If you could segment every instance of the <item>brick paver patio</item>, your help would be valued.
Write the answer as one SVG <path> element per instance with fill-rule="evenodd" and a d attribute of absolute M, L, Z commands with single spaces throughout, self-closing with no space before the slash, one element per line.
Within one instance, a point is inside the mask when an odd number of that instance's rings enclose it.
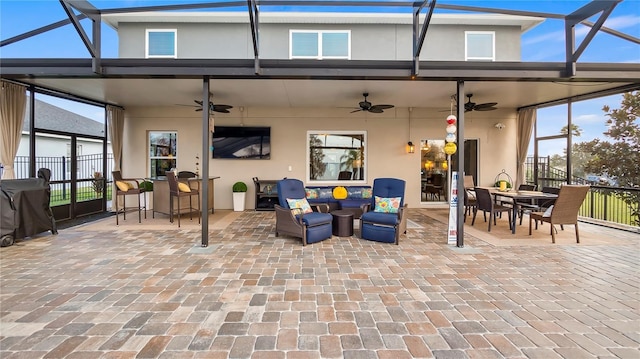
<path fill-rule="evenodd" d="M 223 230 L 210 230 L 210 248 L 199 248 L 200 230 L 130 230 L 113 226 L 111 231 L 91 231 L 82 226 L 63 230 L 56 236 L 40 236 L 0 250 L 0 358 L 432 358 L 640 358 L 640 240 L 603 245 L 495 246 L 468 235 L 464 249 L 445 245 L 446 224 L 425 215 L 428 209 L 410 210 L 409 218 L 420 225 L 411 227 L 399 246 L 339 237 L 304 247 L 298 239 L 274 236 L 275 218 L 273 212 L 245 212 Z"/>

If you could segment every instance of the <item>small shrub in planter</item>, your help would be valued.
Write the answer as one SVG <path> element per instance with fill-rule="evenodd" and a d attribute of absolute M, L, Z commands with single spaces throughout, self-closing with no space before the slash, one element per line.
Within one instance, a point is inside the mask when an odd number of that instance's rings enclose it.
<path fill-rule="evenodd" d="M 232 191 L 235 192 L 247 192 L 248 188 L 246 184 L 245 183 L 240 181 L 233 184 Z"/>
<path fill-rule="evenodd" d="M 149 192 L 153 191 L 153 182 L 149 181 L 144 181 L 140 183 L 140 188 L 144 189 L 145 191 Z"/>

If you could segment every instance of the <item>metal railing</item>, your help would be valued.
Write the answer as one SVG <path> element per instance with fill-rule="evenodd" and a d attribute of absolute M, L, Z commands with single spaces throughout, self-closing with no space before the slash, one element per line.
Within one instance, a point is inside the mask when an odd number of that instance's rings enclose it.
<path fill-rule="evenodd" d="M 590 181 L 584 178 L 576 176 L 572 176 L 572 184 L 589 184 L 591 187 L 579 212 L 580 216 L 597 220 L 602 221 L 601 224 L 614 226 L 614 224 L 620 224 L 633 227 L 640 231 L 640 222 L 639 208 L 640 188 L 629 188 L 597 185 Z M 550 157 L 538 157 L 538 181 L 536 182 L 534 178 L 534 157 L 528 157 L 525 163 L 526 169 L 525 174 L 527 183 L 538 184 L 539 188 L 546 187 L 559 187 L 566 183 L 567 171 L 550 166 Z"/>
<path fill-rule="evenodd" d="M 102 197 L 101 190 L 108 183 L 112 181 L 111 174 L 113 167 L 113 153 L 107 153 L 107 166 L 106 173 L 102 173 L 103 158 L 102 154 L 81 155 L 76 157 L 77 167 L 77 200 L 80 201 L 88 199 Z M 71 177 L 71 158 L 67 156 L 35 156 L 36 169 L 41 168 L 47 168 L 51 170 L 51 201 L 52 205 L 64 203 L 69 203 L 70 199 Z M 19 179 L 24 178 L 29 178 L 29 156 L 16 156 L 14 163 L 15 178 Z"/>

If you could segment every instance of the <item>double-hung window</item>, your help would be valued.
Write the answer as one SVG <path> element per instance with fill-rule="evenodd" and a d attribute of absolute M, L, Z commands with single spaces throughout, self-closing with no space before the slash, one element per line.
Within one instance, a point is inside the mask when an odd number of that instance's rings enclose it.
<path fill-rule="evenodd" d="M 149 131 L 149 154 L 150 178 L 157 178 L 165 175 L 165 172 L 175 169 L 177 166 L 176 156 L 177 158 L 177 132 L 167 132 Z"/>
<path fill-rule="evenodd" d="M 495 61 L 495 32 L 491 31 L 465 31 L 465 60 L 470 61 Z"/>
<path fill-rule="evenodd" d="M 351 34 L 350 30 L 290 30 L 290 59 L 350 59 L 350 52 Z"/>
<path fill-rule="evenodd" d="M 177 29 L 146 29 L 146 58 L 177 58 Z"/>

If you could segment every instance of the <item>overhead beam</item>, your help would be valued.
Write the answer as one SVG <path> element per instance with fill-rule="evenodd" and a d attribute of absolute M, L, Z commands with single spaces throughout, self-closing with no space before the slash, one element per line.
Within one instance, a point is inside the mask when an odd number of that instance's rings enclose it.
<path fill-rule="evenodd" d="M 427 4 L 427 0 L 424 0 L 419 6 L 414 8 L 413 15 L 413 57 L 412 78 L 419 74 L 419 58 L 426 35 L 427 30 L 429 26 L 436 3 L 436 0 L 431 0 L 429 3 L 429 10 L 421 29 L 420 28 L 420 14 L 422 10 Z"/>
<path fill-rule="evenodd" d="M 100 65 L 101 53 L 100 54 L 101 23 L 101 19 L 99 10 L 85 0 L 59 0 L 59 1 L 91 56 L 93 60 L 92 66 L 95 73 L 101 73 Z M 78 10 L 92 21 L 92 40 L 90 40 L 80 22 L 79 18 L 72 9 Z"/>
<path fill-rule="evenodd" d="M 565 16 L 565 39 L 566 55 L 565 59 L 566 63 L 566 76 L 569 77 L 575 76 L 576 72 L 576 64 L 578 59 L 612 12 L 615 7 L 621 0 L 598 0 L 589 3 L 570 14 Z M 601 12 L 601 14 L 596 22 L 592 27 L 581 43 L 577 50 L 575 48 L 575 26 L 590 17 L 595 15 Z"/>
<path fill-rule="evenodd" d="M 261 74 L 259 56 L 259 10 L 255 0 L 247 0 L 248 11 L 250 20 L 250 24 L 252 35 L 253 46 L 254 56 L 254 68 L 255 74 Z"/>
<path fill-rule="evenodd" d="M 232 59 L 215 60 L 201 59 L 102 59 L 102 75 L 93 74 L 90 59 L 2 59 L 2 76 L 9 78 L 41 77 L 45 78 L 76 77 L 89 78 L 93 77 L 116 78 L 201 78 L 206 75 L 216 78 L 251 79 L 256 77 L 253 59 L 236 60 Z M 454 81 L 458 80 L 477 81 L 515 81 L 620 82 L 637 82 L 640 77 L 640 69 L 637 64 L 625 63 L 608 64 L 604 63 L 590 63 L 578 64 L 576 76 L 571 78 L 565 78 L 565 62 L 549 63 L 487 62 L 433 61 L 421 61 L 420 66 L 420 74 L 415 77 L 414 81 Z M 325 60 L 321 61 L 261 59 L 261 78 L 282 79 L 355 79 L 382 80 L 410 80 L 412 61 L 400 61 Z"/>

